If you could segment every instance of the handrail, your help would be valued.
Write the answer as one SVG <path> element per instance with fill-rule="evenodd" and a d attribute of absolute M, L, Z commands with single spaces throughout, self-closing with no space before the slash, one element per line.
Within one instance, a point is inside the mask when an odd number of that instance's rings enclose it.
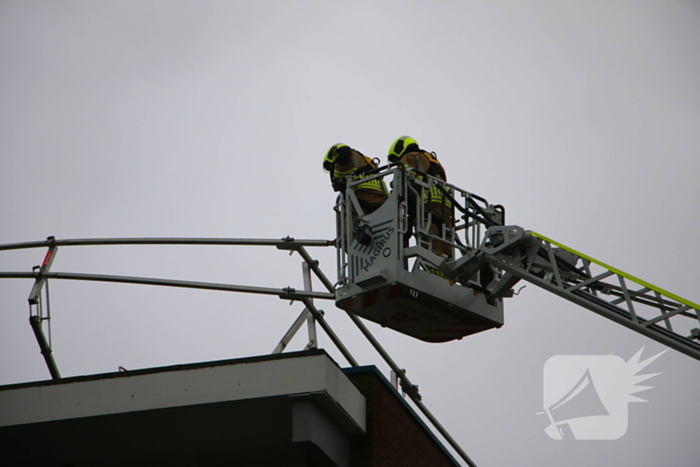
<path fill-rule="evenodd" d="M 104 238 L 82 239 L 67 239 L 59 240 L 50 238 L 46 240 L 30 242 L 0 244 L 0 251 L 7 250 L 25 249 L 45 247 L 52 245 L 59 246 L 128 245 L 215 245 L 271 246 L 275 246 L 282 249 L 286 247 L 326 247 L 335 245 L 333 240 L 313 240 L 307 239 L 297 240 L 291 237 L 287 237 L 280 239 L 247 239 L 225 238 L 160 238 L 156 237 L 150 238 Z"/>
<path fill-rule="evenodd" d="M 92 274 L 54 272 L 42 273 L 22 272 L 0 272 L 0 278 L 57 279 L 126 283 L 146 285 L 154 285 L 175 287 L 250 293 L 269 295 L 276 295 L 283 299 L 298 300 L 305 298 L 313 298 L 335 300 L 335 294 L 322 292 L 304 291 L 288 287 L 280 289 L 261 287 L 244 286 L 228 284 L 163 279 L 140 277 Z"/>

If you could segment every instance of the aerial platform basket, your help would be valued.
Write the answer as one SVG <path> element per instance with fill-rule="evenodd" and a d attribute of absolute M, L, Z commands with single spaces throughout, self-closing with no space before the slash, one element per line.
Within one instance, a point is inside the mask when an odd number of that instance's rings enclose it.
<path fill-rule="evenodd" d="M 503 225 L 503 210 L 488 204 L 485 200 L 430 176 L 417 177 L 417 173 L 398 166 L 389 166 L 371 172 L 358 180 L 349 179 L 345 191 L 339 196 L 337 206 L 337 230 L 338 280 L 336 291 L 336 305 L 340 308 L 397 331 L 428 342 L 445 342 L 503 325 L 503 299 L 493 299 L 484 294 L 486 282 L 499 277 L 500 272 L 489 266 L 470 275 L 449 279 L 445 274 L 463 255 L 480 245 L 486 225 Z M 363 193 L 352 189 L 372 179 L 380 179 L 392 188 L 390 196 L 382 206 L 370 214 L 364 214 L 358 199 Z M 428 203 L 437 200 L 435 193 L 440 193 L 450 209 L 456 213 L 454 225 L 442 225 L 439 232 L 430 231 L 432 219 Z M 439 240 L 449 244 L 454 251 L 454 258 L 439 257 L 433 250 L 434 241 Z"/>

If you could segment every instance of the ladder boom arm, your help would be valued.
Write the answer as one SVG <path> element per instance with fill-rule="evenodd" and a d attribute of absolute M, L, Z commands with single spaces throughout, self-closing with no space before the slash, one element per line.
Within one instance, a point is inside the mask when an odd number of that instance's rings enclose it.
<path fill-rule="evenodd" d="M 517 226 L 497 226 L 488 228 L 483 242 L 458 269 L 449 272 L 454 276 L 463 270 L 474 270 L 475 265 L 487 263 L 504 272 L 486 287 L 492 295 L 498 298 L 512 296 L 511 287 L 522 279 L 694 358 L 700 361 L 700 328 L 700 305 L 685 299 L 570 248 L 535 232 L 527 231 Z"/>

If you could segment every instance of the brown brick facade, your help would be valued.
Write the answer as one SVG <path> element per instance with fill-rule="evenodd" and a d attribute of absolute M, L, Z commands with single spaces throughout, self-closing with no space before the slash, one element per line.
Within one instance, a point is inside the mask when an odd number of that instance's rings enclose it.
<path fill-rule="evenodd" d="M 346 369 L 347 376 L 367 399 L 367 431 L 366 435 L 353 438 L 351 446 L 351 467 L 434 467 L 459 465 L 445 450 L 431 434 L 413 411 L 374 366 Z"/>

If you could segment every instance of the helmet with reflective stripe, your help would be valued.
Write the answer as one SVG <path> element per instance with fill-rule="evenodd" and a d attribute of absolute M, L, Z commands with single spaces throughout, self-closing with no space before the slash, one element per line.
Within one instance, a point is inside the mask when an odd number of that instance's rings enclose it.
<path fill-rule="evenodd" d="M 408 136 L 402 136 L 395 141 L 391 146 L 389 150 L 388 157 L 389 162 L 395 162 L 399 160 L 408 150 L 410 146 L 415 145 L 415 149 L 419 148 L 416 140 Z"/>
<path fill-rule="evenodd" d="M 342 143 L 337 143 L 330 148 L 327 152 L 323 160 L 323 170 L 326 172 L 330 172 L 332 166 L 337 154 L 336 153 L 337 150 L 342 147 L 346 147 L 348 146 Z"/>

